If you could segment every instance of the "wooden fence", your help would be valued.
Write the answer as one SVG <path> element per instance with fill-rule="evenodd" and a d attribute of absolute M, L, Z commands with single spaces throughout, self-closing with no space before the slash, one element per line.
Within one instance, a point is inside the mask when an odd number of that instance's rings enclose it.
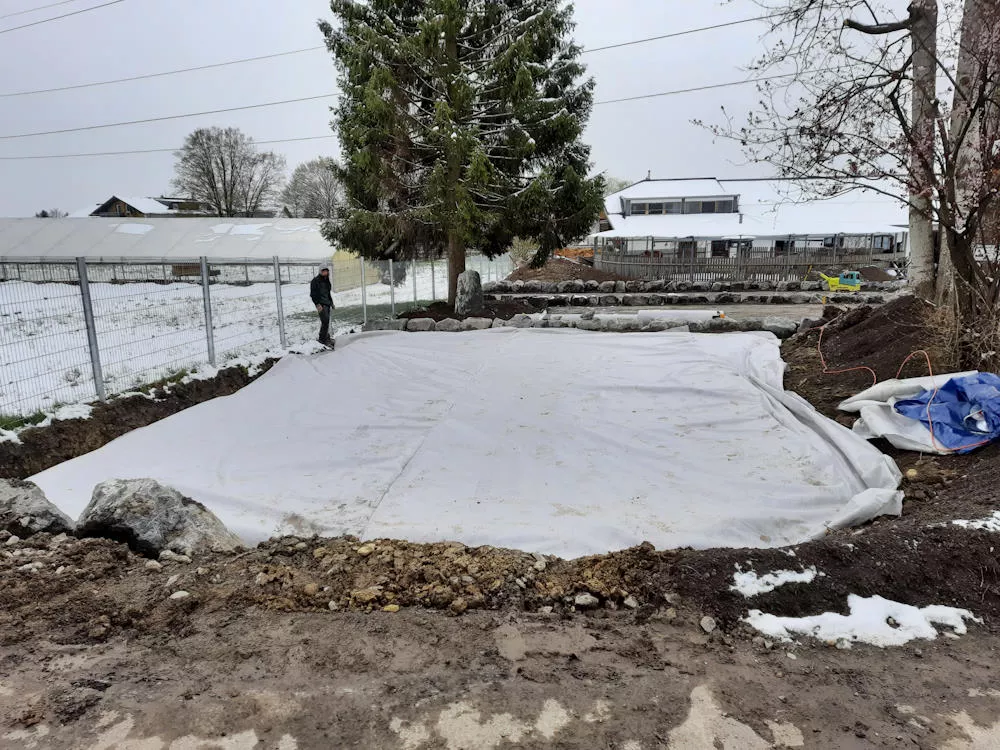
<path fill-rule="evenodd" d="M 841 271 L 867 267 L 888 268 L 903 268 L 908 260 L 903 253 L 876 253 L 871 251 L 831 252 L 809 252 L 775 255 L 773 250 L 743 250 L 735 257 L 708 257 L 692 254 L 681 255 L 656 253 L 640 254 L 619 253 L 605 248 L 595 250 L 594 267 L 625 278 L 646 280 L 732 281 L 746 282 L 803 280 L 811 270 L 817 280 L 816 272 L 838 275 Z"/>

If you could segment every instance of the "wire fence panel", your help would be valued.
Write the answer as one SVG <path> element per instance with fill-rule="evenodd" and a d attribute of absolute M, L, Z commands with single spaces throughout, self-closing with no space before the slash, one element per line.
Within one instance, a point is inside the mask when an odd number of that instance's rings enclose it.
<path fill-rule="evenodd" d="M 7 429 L 21 420 L 64 404 L 86 402 L 127 392 L 213 363 L 221 368 L 233 359 L 299 345 L 318 339 L 319 317 L 310 296 L 310 284 L 323 266 L 330 269 L 335 307 L 331 321 L 331 335 L 358 332 L 366 321 L 385 320 L 448 298 L 448 269 L 446 259 L 392 262 L 363 261 L 351 253 L 337 252 L 330 261 L 165 259 L 40 260 L 0 261 L 0 428 Z M 492 260 L 470 254 L 466 267 L 479 272 L 484 282 L 505 278 L 513 269 L 509 255 Z"/>
<path fill-rule="evenodd" d="M 199 280 L 193 283 L 183 282 L 156 283 L 148 281 L 125 283 L 96 282 L 90 284 L 97 338 L 106 389 L 109 395 L 126 392 L 190 369 L 207 361 L 205 317 L 202 285 Z M 130 269 L 138 276 L 141 268 Z M 88 276 L 92 267 L 88 263 Z"/>
<path fill-rule="evenodd" d="M 19 264 L 6 263 L 0 266 L 0 427 L 43 410 L 51 410 L 59 405 L 93 400 L 97 394 L 94 382 L 78 273 L 75 263 L 47 264 L 44 270 Z"/>
<path fill-rule="evenodd" d="M 211 305 L 214 346 L 217 363 L 262 351 L 281 348 L 281 341 L 275 280 L 275 268 L 272 262 L 256 264 L 245 263 L 238 267 L 216 264 L 208 264 L 210 277 L 209 296 Z M 219 280 L 227 276 L 236 280 L 227 282 Z M 283 268 L 279 265 L 279 276 Z"/>

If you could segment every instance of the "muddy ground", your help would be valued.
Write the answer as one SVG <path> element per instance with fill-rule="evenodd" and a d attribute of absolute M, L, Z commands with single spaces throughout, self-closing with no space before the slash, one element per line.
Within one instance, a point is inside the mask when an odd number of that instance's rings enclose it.
<path fill-rule="evenodd" d="M 0 747 L 170 750 L 230 748 L 618 748 L 841 748 L 906 747 L 974 750 L 1000 748 L 1000 680 L 996 669 L 1000 607 L 1000 534 L 955 527 L 950 520 L 983 518 L 1000 508 L 997 446 L 963 457 L 934 458 L 892 453 L 908 476 L 903 518 L 886 518 L 788 550 L 656 550 L 647 545 L 605 556 L 566 561 L 499 549 L 346 539 L 276 539 L 253 550 L 180 562 L 152 562 L 111 541 L 37 537 L 14 542 L 0 538 Z M 915 345 L 930 346 L 924 311 L 904 302 L 828 325 L 820 348 L 818 330 L 786 342 L 787 384 L 834 417 L 836 402 L 867 385 L 864 372 L 824 376 L 820 350 L 830 370 L 866 366 L 889 378 Z M 859 644 L 847 651 L 806 638 L 790 645 L 765 639 L 741 620 L 751 608 L 788 616 L 847 611 L 847 595 L 877 595 L 918 606 L 935 604 L 965 607 L 982 620 L 958 639 L 919 640 L 887 651 Z M 790 584 L 748 600 L 730 589 L 736 567 L 763 572 L 809 566 L 824 574 L 808 585 Z"/>

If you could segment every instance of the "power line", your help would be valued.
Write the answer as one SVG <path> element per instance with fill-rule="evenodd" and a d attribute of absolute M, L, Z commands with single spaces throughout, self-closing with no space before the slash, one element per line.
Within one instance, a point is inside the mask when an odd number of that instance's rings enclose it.
<path fill-rule="evenodd" d="M 126 0 L 111 0 L 109 2 L 57 16 L 14 27 L 0 30 L 0 34 L 4 34 L 23 29 L 32 27 L 78 15 L 124 2 Z"/>
<path fill-rule="evenodd" d="M 251 105 L 120 122 L 12 135 L 0 135 L 0 140 L 9 140 L 110 128 L 189 118 L 198 116 L 264 108 L 334 97 L 333 93 Z M 791 77 L 796 74 L 790 73 L 701 86 L 643 95 L 595 102 L 594 106 L 637 101 L 755 83 Z M 115 155 L 119 153 L 151 153 L 163 151 L 171 151 L 175 149 L 153 149 L 146 151 L 108 152 L 100 154 L 80 154 L 41 156 L 35 156 L 29 158 L 63 158 L 93 155 Z M 20 159 L 29 157 L 4 157 L 5 160 Z"/>
<path fill-rule="evenodd" d="M 56 7 L 73 3 L 80 0 L 61 0 L 61 2 L 57 2 L 33 8 L 5 14 L 0 16 L 0 20 L 4 19 L 33 13 L 50 8 Z"/>
<path fill-rule="evenodd" d="M 143 149 L 119 151 L 77 153 L 49 155 L 34 155 L 7 157 L 0 157 L 0 161 L 55 159 L 114 156 L 140 154 L 165 153 L 177 152 L 178 147 Z M 262 145 L 283 144 L 332 138 L 337 137 L 332 133 L 323 135 L 282 139 L 254 141 L 255 145 Z"/>
<path fill-rule="evenodd" d="M 708 31 L 740 25 L 770 19 L 782 14 L 773 14 L 750 18 L 676 32 L 635 40 L 623 42 L 595 48 L 585 48 L 581 54 L 586 54 L 667 39 Z"/>
<path fill-rule="evenodd" d="M 331 93 L 279 101 L 212 110 L 127 121 L 45 131 L 12 135 L 0 135 L 0 140 L 8 140 L 94 130 L 189 118 L 204 115 L 217 114 L 272 107 L 333 97 L 336 95 Z"/>
<path fill-rule="evenodd" d="M 47 159 L 60 159 L 90 157 L 101 157 L 139 154 L 172 153 L 178 151 L 177 147 L 165 148 L 143 149 L 119 151 L 78 153 L 47 155 L 6 156 L 0 157 L 0 161 L 38 160 Z M 337 136 L 331 134 L 295 138 L 254 141 L 255 145 L 262 145 L 283 144 L 333 138 Z"/>
<path fill-rule="evenodd" d="M 210 64 L 155 73 L 133 76 L 117 79 L 28 91 L 4 93 L 0 94 L 0 98 L 7 98 L 49 93 L 103 86 L 134 81 L 144 80 L 178 74 L 217 68 L 233 65 L 288 56 L 325 49 L 325 46 L 315 46 L 300 49 Z"/>
<path fill-rule="evenodd" d="M 58 92 L 110 85 L 205 70 L 311 52 L 325 50 L 324 44 L 300 49 L 209 64 L 117 79 L 19 92 L 0 93 L 0 98 L 6 98 Z M 724 28 L 767 19 L 774 16 L 761 16 L 686 30 L 594 48 L 584 49 L 581 54 L 586 54 L 688 35 Z M 65 0 L 73 3 L 77 0 Z"/>
<path fill-rule="evenodd" d="M 788 73 L 776 75 L 746 79 L 717 84 L 706 85 L 695 87 L 615 99 L 594 102 L 594 106 L 629 102 L 703 91 L 743 85 L 793 77 L 800 73 Z M 805 71 L 809 73 L 818 71 Z"/>

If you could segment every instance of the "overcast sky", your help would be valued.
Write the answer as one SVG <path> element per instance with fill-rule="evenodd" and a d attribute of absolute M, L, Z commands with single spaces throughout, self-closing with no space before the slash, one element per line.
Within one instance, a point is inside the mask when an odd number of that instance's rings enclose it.
<path fill-rule="evenodd" d="M 239 127 L 259 141 L 330 134 L 330 99 L 154 123 L 17 139 L 5 136 L 227 108 L 333 93 L 336 89 L 333 62 L 324 49 L 280 58 L 160 78 L 78 90 L 0 99 L 0 216 L 28 216 L 46 207 L 75 211 L 117 195 L 143 197 L 168 193 L 174 165 L 171 153 L 21 161 L 9 161 L 2 157 L 178 147 L 193 128 L 214 125 Z M 330 14 L 325 0 L 282 2 L 250 0 L 128 0 L 80 15 L 8 33 L 2 30 L 108 1 L 78 0 L 67 5 L 0 19 L 0 95 L 140 75 L 322 45 L 315 21 Z M 592 146 L 596 170 L 638 180 L 649 172 L 662 177 L 762 175 L 768 171 L 743 165 L 740 150 L 731 143 L 713 143 L 711 135 L 689 123 L 693 118 L 718 122 L 721 105 L 744 114 L 754 101 L 754 86 L 746 86 L 595 107 L 585 138 Z M 743 67 L 760 52 L 763 24 L 753 23 L 583 56 L 597 83 L 596 102 L 737 80 L 746 77 Z M 576 0 L 577 40 L 585 49 L 756 16 L 761 12 L 750 0 L 716 3 L 708 0 Z M 289 167 L 319 155 L 340 154 L 335 137 L 319 140 L 268 146 L 287 156 Z M 0 17 L 45 5 L 55 0 L 0 0 Z"/>

